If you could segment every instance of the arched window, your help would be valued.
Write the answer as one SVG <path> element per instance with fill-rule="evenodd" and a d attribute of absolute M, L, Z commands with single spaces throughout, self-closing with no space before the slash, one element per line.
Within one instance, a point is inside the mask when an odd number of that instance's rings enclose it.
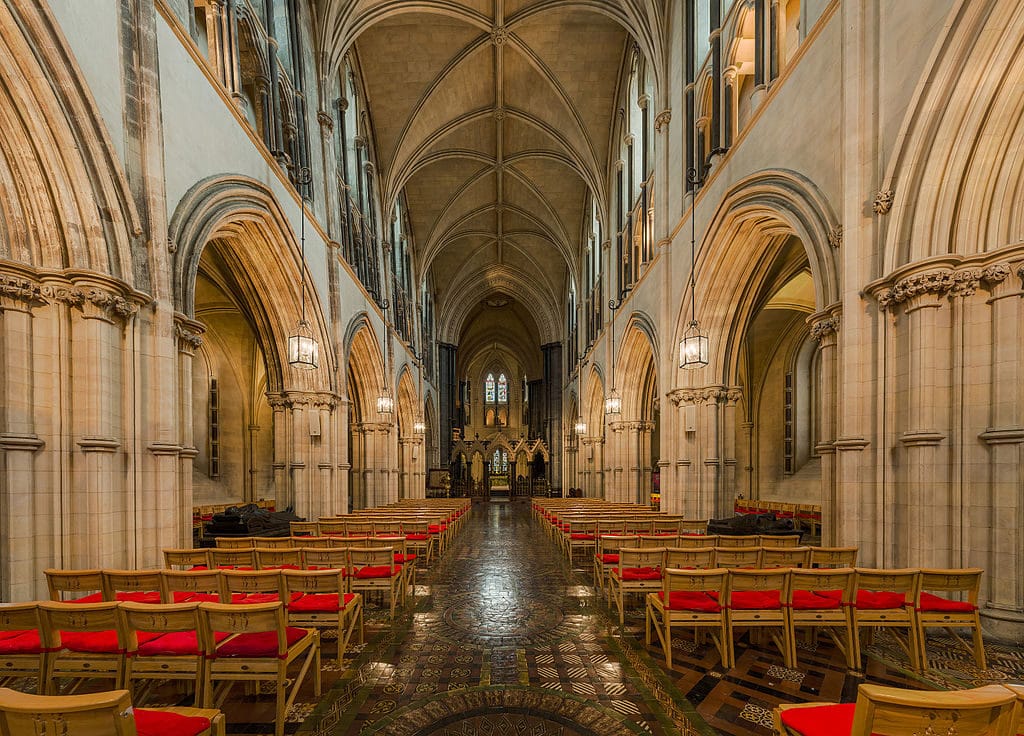
<path fill-rule="evenodd" d="M 507 379 L 504 373 L 501 373 L 498 379 L 497 388 L 497 403 L 502 404 L 508 404 L 508 384 Z"/>
<path fill-rule="evenodd" d="M 484 396 L 485 403 L 495 403 L 495 398 L 496 394 L 495 389 L 495 380 L 493 374 L 488 374 L 485 380 L 485 398 Z M 501 378 L 504 378 L 503 374 Z"/>

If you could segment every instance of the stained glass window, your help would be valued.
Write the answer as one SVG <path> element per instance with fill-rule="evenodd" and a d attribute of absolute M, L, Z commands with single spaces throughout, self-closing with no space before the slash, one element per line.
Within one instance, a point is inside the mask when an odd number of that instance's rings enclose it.
<path fill-rule="evenodd" d="M 497 403 L 504 404 L 508 403 L 508 383 L 505 374 L 501 373 L 498 379 L 497 396 Z"/>
<path fill-rule="evenodd" d="M 485 403 L 495 403 L 495 382 L 493 374 L 488 374 L 485 380 Z"/>

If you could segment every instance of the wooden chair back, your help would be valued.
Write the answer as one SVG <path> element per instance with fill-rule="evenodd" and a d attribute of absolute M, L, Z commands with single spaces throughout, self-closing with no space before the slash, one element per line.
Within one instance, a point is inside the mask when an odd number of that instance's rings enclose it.
<path fill-rule="evenodd" d="M 203 602 L 199 605 L 200 627 L 203 631 L 207 658 L 215 658 L 214 632 L 223 632 L 231 634 L 238 634 L 264 632 L 277 632 L 277 656 L 282 657 L 288 652 L 284 606 L 281 602 L 276 602 L 242 605 Z"/>
<path fill-rule="evenodd" d="M 832 568 L 855 567 L 857 559 L 858 551 L 858 547 L 811 547 L 811 566 L 817 568 Z"/>
<path fill-rule="evenodd" d="M 684 591 L 693 592 L 712 592 L 721 595 L 725 589 L 728 570 L 721 568 L 699 569 L 688 570 L 672 568 L 667 568 L 663 577 L 663 597 L 667 600 L 672 592 Z"/>
<path fill-rule="evenodd" d="M 261 548 L 257 547 L 254 551 L 258 570 L 289 569 L 302 569 L 303 563 L 301 548 Z"/>
<path fill-rule="evenodd" d="M 779 547 L 784 548 L 800 547 L 801 534 L 793 534 L 791 535 L 758 535 L 758 546 L 775 548 Z"/>
<path fill-rule="evenodd" d="M 363 567 L 378 567 L 389 566 L 393 575 L 395 570 L 394 555 L 394 548 L 390 546 L 372 547 L 365 546 L 361 547 L 352 547 L 348 548 L 349 562 L 353 571 Z"/>
<path fill-rule="evenodd" d="M 716 567 L 734 569 L 739 568 L 756 569 L 761 567 L 761 547 L 725 547 L 717 546 L 716 551 Z"/>
<path fill-rule="evenodd" d="M 760 535 L 720 535 L 715 546 L 722 548 L 727 547 L 755 547 L 760 546 Z"/>
<path fill-rule="evenodd" d="M 169 548 L 163 550 L 165 568 L 170 569 L 183 569 L 188 570 L 197 567 L 210 567 L 211 563 L 208 549 L 177 549 Z"/>
<path fill-rule="evenodd" d="M 715 560 L 715 548 L 711 547 L 698 548 L 678 547 L 666 547 L 665 564 L 666 569 L 711 569 L 716 567 Z"/>
<path fill-rule="evenodd" d="M 37 692 L 42 693 L 46 690 L 45 678 L 46 664 L 49 657 L 41 637 L 41 623 L 38 605 L 33 603 L 7 604 L 0 606 L 0 632 L 19 632 L 17 636 L 5 635 L 0 637 L 7 642 L 18 642 L 18 648 L 10 647 L 0 653 L 0 683 L 9 677 L 29 677 L 36 678 Z"/>
<path fill-rule="evenodd" d="M 213 567 L 225 569 L 247 568 L 252 569 L 255 567 L 255 560 L 254 549 L 250 547 L 245 549 L 233 548 L 227 549 L 215 548 L 210 551 L 211 562 Z"/>
<path fill-rule="evenodd" d="M 651 528 L 651 534 L 661 536 L 678 536 L 680 533 L 680 519 L 676 518 L 656 518 L 652 521 Z"/>
<path fill-rule="evenodd" d="M 596 541 L 597 545 L 597 554 L 599 555 L 615 553 L 624 547 L 637 547 L 638 536 L 632 535 L 609 535 L 601 535 Z"/>
<path fill-rule="evenodd" d="M 703 534 L 697 535 L 681 534 L 675 546 L 697 548 L 718 546 L 719 535 L 707 535 Z"/>
<path fill-rule="evenodd" d="M 403 536 L 401 521 L 399 517 L 381 517 L 373 520 L 373 534 L 376 536 Z"/>
<path fill-rule="evenodd" d="M 614 517 L 610 518 L 598 518 L 596 533 L 598 537 L 609 535 L 622 536 L 625 532 L 626 520 L 622 517 Z"/>
<path fill-rule="evenodd" d="M 290 537 L 256 537 L 253 539 L 254 547 L 258 549 L 287 549 L 293 547 Z"/>
<path fill-rule="evenodd" d="M 254 538 L 250 537 L 215 537 L 215 545 L 217 549 L 250 549 L 254 547 Z"/>
<path fill-rule="evenodd" d="M 939 569 L 923 568 L 920 572 L 920 586 L 918 598 L 916 605 L 920 608 L 920 592 L 939 593 L 963 593 L 967 603 L 977 606 L 981 582 L 984 570 L 977 568 L 953 569 Z"/>
<path fill-rule="evenodd" d="M 811 551 L 809 547 L 762 547 L 760 566 L 764 568 L 786 567 L 795 568 L 805 568 L 810 566 Z"/>
<path fill-rule="evenodd" d="M 345 536 L 345 532 L 347 521 L 340 519 L 329 520 L 323 519 L 319 521 L 319 536 Z"/>
<path fill-rule="evenodd" d="M 172 603 L 197 601 L 216 602 L 220 600 L 221 583 L 219 570 L 162 570 L 161 575 L 161 593 L 162 600 Z"/>
<path fill-rule="evenodd" d="M 671 546 L 675 546 L 678 540 L 678 536 L 668 537 L 649 534 L 639 534 L 636 546 L 640 548 L 655 548 Z"/>
<path fill-rule="evenodd" d="M 103 586 L 102 571 L 98 569 L 65 570 L 55 569 L 44 570 L 51 601 L 56 601 L 88 598 L 87 602 L 96 602 L 96 599 L 102 597 Z M 99 596 L 88 594 L 98 594 Z"/>
<path fill-rule="evenodd" d="M 619 549 L 620 561 L 618 566 L 620 571 L 632 568 L 664 568 L 664 561 L 666 549 L 663 545 L 662 547 L 633 548 L 624 547 Z"/>
<path fill-rule="evenodd" d="M 347 537 L 370 537 L 374 536 L 374 521 L 371 519 L 351 519 L 344 522 L 344 532 Z"/>
<path fill-rule="evenodd" d="M 81 604 L 70 602 L 43 601 L 38 604 L 42 628 L 41 633 L 47 647 L 53 649 L 61 649 L 61 632 L 93 632 L 114 631 L 123 632 L 122 613 L 118 603 L 112 601 Z M 125 641 L 119 635 L 119 646 L 123 653 L 127 647 Z"/>
<path fill-rule="evenodd" d="M 679 530 L 680 534 L 689 536 L 696 535 L 706 535 L 707 531 L 707 520 L 702 520 L 696 519 L 692 520 L 682 519 L 679 524 Z"/>
<path fill-rule="evenodd" d="M 118 600 L 152 604 L 162 602 L 161 593 L 161 586 L 162 576 L 160 570 L 102 570 L 103 593 L 104 599 L 109 601 Z"/>
<path fill-rule="evenodd" d="M 328 548 L 332 546 L 334 540 L 330 537 L 322 536 L 292 536 L 290 539 L 292 548 Z"/>
<path fill-rule="evenodd" d="M 874 733 L 957 733 L 975 736 L 1009 736 L 1013 733 L 1016 699 L 1013 692 L 1000 685 L 990 685 L 969 690 L 943 691 L 926 691 L 862 684 L 859 688 L 851 736 L 869 736 Z"/>
<path fill-rule="evenodd" d="M 0 733 L 4 736 L 16 736 L 22 734 L 72 734 L 76 736 L 137 736 L 133 710 L 129 690 L 119 690 L 85 694 L 57 696 L 31 695 L 0 687 Z"/>
<path fill-rule="evenodd" d="M 855 590 L 854 586 L 855 572 L 854 568 L 825 568 L 821 569 L 793 568 L 791 572 L 791 594 L 786 603 L 792 604 L 793 593 L 797 591 L 814 592 L 832 592 L 837 594 L 843 606 L 848 607 L 852 605 L 855 599 Z"/>
<path fill-rule="evenodd" d="M 345 593 L 347 589 L 344 573 L 339 569 L 307 570 L 287 570 L 282 570 L 282 583 L 286 601 L 290 601 L 293 593 L 313 594 L 330 593 Z"/>
<path fill-rule="evenodd" d="M 336 547 L 331 549 L 307 548 L 302 548 L 305 569 L 313 571 L 320 570 L 348 570 L 348 550 L 344 547 Z"/>
<path fill-rule="evenodd" d="M 240 570 L 222 570 L 220 574 L 221 580 L 221 602 L 228 603 L 256 603 L 271 602 L 271 598 L 278 601 L 282 600 L 281 595 L 281 574 L 279 570 L 244 571 Z"/>

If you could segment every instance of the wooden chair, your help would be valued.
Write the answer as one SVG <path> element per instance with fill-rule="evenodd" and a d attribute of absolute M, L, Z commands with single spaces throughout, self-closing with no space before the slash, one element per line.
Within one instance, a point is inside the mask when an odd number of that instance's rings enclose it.
<path fill-rule="evenodd" d="M 657 518 L 652 521 L 651 530 L 652 535 L 666 537 L 677 537 L 680 533 L 680 519 L 676 518 L 669 518 L 659 519 Z"/>
<path fill-rule="evenodd" d="M 564 536 L 564 551 L 569 559 L 569 564 L 573 565 L 576 552 L 581 551 L 587 560 L 596 553 L 597 520 L 593 519 L 575 519 L 569 522 L 569 528 Z"/>
<path fill-rule="evenodd" d="M 790 535 L 758 535 L 758 545 L 767 548 L 790 548 L 800 546 L 801 538 L 802 534 L 794 534 Z"/>
<path fill-rule="evenodd" d="M 250 547 L 245 549 L 235 548 L 221 549 L 215 548 L 210 550 L 210 555 L 212 566 L 221 569 L 246 569 L 251 570 L 255 568 L 255 558 L 254 549 Z"/>
<path fill-rule="evenodd" d="M 706 547 L 715 547 L 720 537 L 717 535 L 696 534 L 692 535 L 682 534 L 679 538 L 674 546 L 683 547 L 701 548 Z"/>
<path fill-rule="evenodd" d="M 329 549 L 315 549 L 303 548 L 303 557 L 306 570 L 316 571 L 321 570 L 340 570 L 347 584 L 350 576 L 347 547 L 333 547 Z"/>
<path fill-rule="evenodd" d="M 716 553 L 715 548 L 711 547 L 701 548 L 677 547 L 667 547 L 664 564 L 665 568 L 689 570 L 694 569 L 711 569 L 716 567 L 715 561 Z"/>
<path fill-rule="evenodd" d="M 312 666 L 315 696 L 321 695 L 319 630 L 287 627 L 283 603 L 238 605 L 200 603 L 200 621 L 207 647 L 205 654 L 207 661 L 203 691 L 205 707 L 222 703 L 234 681 L 275 681 L 275 736 L 283 736 L 285 715 L 295 698 L 308 671 Z M 302 662 L 289 693 L 286 687 L 288 669 L 293 662 Z M 224 632 L 233 635 L 214 645 L 214 632 Z M 217 693 L 214 688 L 215 681 L 226 685 Z"/>
<path fill-rule="evenodd" d="M 678 535 L 674 536 L 665 536 L 654 534 L 640 534 L 638 537 L 637 547 L 642 548 L 653 548 L 673 546 L 677 546 L 678 540 Z"/>
<path fill-rule="evenodd" d="M 386 594 L 390 605 L 390 615 L 393 620 L 397 597 L 401 596 L 400 589 L 404 579 L 401 567 L 395 564 L 393 547 L 352 547 L 348 549 L 350 570 L 349 584 L 352 591 L 366 594 L 377 592 Z"/>
<path fill-rule="evenodd" d="M 71 734 L 75 736 L 225 736 L 225 722 L 223 714 L 216 710 L 185 708 L 142 709 L 133 707 L 130 694 L 126 689 L 78 695 L 50 696 L 30 695 L 3 688 L 0 692 L 0 734 L 11 736 L 26 734 Z"/>
<path fill-rule="evenodd" d="M 729 547 L 756 547 L 760 546 L 760 535 L 720 535 L 715 546 L 722 548 Z"/>
<path fill-rule="evenodd" d="M 200 602 L 219 602 L 221 589 L 220 570 L 162 570 L 161 575 L 161 586 L 162 600 L 171 603 Z"/>
<path fill-rule="evenodd" d="M 402 536 L 401 520 L 397 517 L 382 517 L 373 519 L 373 536 Z"/>
<path fill-rule="evenodd" d="M 1024 685 L 1003 684 L 1003 686 L 1016 695 L 1018 701 L 1017 716 L 1017 722 L 1015 727 L 1011 730 L 1011 734 L 1020 734 L 1024 733 Z"/>
<path fill-rule="evenodd" d="M 603 593 L 608 592 L 607 576 L 612 567 L 617 566 L 619 561 L 619 550 L 624 547 L 636 547 L 638 536 L 605 534 L 597 537 L 593 574 L 594 573 L 595 587 Z"/>
<path fill-rule="evenodd" d="M 211 563 L 208 549 L 163 549 L 165 568 L 170 569 L 180 569 L 209 568 Z"/>
<path fill-rule="evenodd" d="M 672 626 L 680 626 L 711 629 L 711 636 L 724 664 L 728 662 L 726 609 L 720 604 L 720 596 L 726 585 L 727 570 L 721 569 L 687 570 L 667 568 L 664 572 L 661 591 L 649 593 L 646 597 L 645 624 L 645 641 L 650 647 L 652 627 L 657 634 L 666 658 L 666 666 L 672 667 Z"/>
<path fill-rule="evenodd" d="M 978 598 L 983 570 L 976 568 L 964 569 L 921 569 L 920 586 L 915 606 L 921 669 L 928 670 L 927 641 L 927 628 L 942 628 L 973 656 L 976 665 L 983 670 L 987 667 L 979 614 Z M 972 644 L 968 644 L 954 629 L 970 629 L 972 633 Z M 960 594 L 967 600 L 957 600 L 948 594 Z"/>
<path fill-rule="evenodd" d="M 858 553 L 858 547 L 811 547 L 811 566 L 815 568 L 834 568 L 855 567 Z"/>
<path fill-rule="evenodd" d="M 920 571 L 916 569 L 874 569 L 856 568 L 855 581 L 856 596 L 855 605 L 851 608 L 854 631 L 854 660 L 858 670 L 861 665 L 861 628 L 887 628 L 907 655 L 912 669 L 916 671 L 920 670 L 920 646 L 914 605 L 920 588 Z M 903 636 L 897 632 L 901 629 L 907 631 Z"/>
<path fill-rule="evenodd" d="M 806 528 L 810 535 L 816 537 L 820 537 L 821 533 L 821 510 L 820 506 L 812 505 L 798 505 L 796 511 L 796 523 L 802 528 Z"/>
<path fill-rule="evenodd" d="M 374 536 L 374 523 L 372 519 L 349 519 L 344 522 L 344 535 L 350 537 L 370 537 Z"/>
<path fill-rule="evenodd" d="M 12 680 L 20 678 L 35 678 L 37 683 L 37 693 L 43 693 L 48 660 L 50 655 L 41 638 L 41 625 L 38 604 L 32 603 L 7 604 L 0 606 L 0 686 L 8 684 Z"/>
<path fill-rule="evenodd" d="M 727 643 L 728 667 L 735 667 L 735 650 L 736 628 L 759 629 L 766 628 L 776 630 L 770 634 L 772 639 L 783 655 L 785 666 L 791 668 L 795 666 L 792 655 L 794 646 L 790 637 L 791 629 L 788 608 L 782 604 L 789 597 L 790 569 L 775 568 L 771 569 L 730 569 L 722 602 L 727 611 Z"/>
<path fill-rule="evenodd" d="M 102 570 L 103 595 L 105 600 L 112 601 L 127 601 L 152 604 L 158 604 L 162 602 L 161 591 L 161 582 L 162 578 L 160 570 Z"/>
<path fill-rule="evenodd" d="M 253 546 L 257 549 L 288 549 L 293 547 L 290 536 L 285 537 L 257 537 L 253 538 Z"/>
<path fill-rule="evenodd" d="M 797 667 L 796 628 L 810 628 L 816 636 L 818 629 L 824 629 L 836 646 L 844 655 L 848 667 L 855 670 L 857 666 L 854 657 L 855 648 L 851 611 L 855 601 L 853 568 L 800 569 L 795 567 L 791 571 L 791 585 L 786 603 L 790 612 L 790 637 L 793 666 Z"/>
<path fill-rule="evenodd" d="M 298 570 L 303 569 L 303 562 L 301 548 L 264 548 L 258 547 L 254 550 L 257 570 L 287 569 Z"/>
<path fill-rule="evenodd" d="M 679 524 L 680 535 L 685 536 L 697 536 L 706 535 L 707 531 L 707 520 L 692 520 L 682 519 Z"/>
<path fill-rule="evenodd" d="M 302 571 L 286 570 L 281 572 L 289 624 L 297 627 L 322 629 L 333 628 L 337 630 L 337 664 L 341 667 L 344 654 L 353 632 L 358 624 L 358 642 L 364 642 L 364 634 L 362 595 L 347 592 L 347 579 L 341 570 Z"/>
<path fill-rule="evenodd" d="M 314 521 L 289 521 L 290 534 L 293 536 L 321 536 L 318 523 Z"/>
<path fill-rule="evenodd" d="M 220 574 L 221 589 L 220 594 L 222 603 L 238 604 L 251 604 L 275 602 L 283 601 L 282 592 L 281 574 L 279 570 L 248 571 L 244 570 L 222 570 Z"/>
<path fill-rule="evenodd" d="M 809 547 L 762 547 L 760 562 L 760 568 L 788 567 L 793 568 L 805 568 L 810 566 L 810 559 L 811 551 Z"/>
<path fill-rule="evenodd" d="M 90 603 L 103 601 L 103 586 L 102 571 L 98 569 L 64 570 L 47 568 L 44 572 L 51 601 L 59 601 L 66 600 L 71 602 Z"/>
<path fill-rule="evenodd" d="M 215 537 L 215 547 L 218 549 L 251 549 L 255 546 L 253 537 Z"/>
<path fill-rule="evenodd" d="M 147 604 L 125 601 L 121 606 L 123 614 L 124 635 L 127 643 L 126 684 L 130 689 L 134 681 L 152 682 L 166 679 L 185 680 L 192 683 L 195 693 L 195 706 L 200 707 L 203 702 L 202 695 L 205 643 L 201 638 L 198 602 L 171 604 Z M 160 635 L 145 642 L 145 636 L 154 633 Z M 216 636 L 222 641 L 227 635 L 219 632 Z M 139 695 L 137 699 L 144 700 L 144 695 Z"/>
<path fill-rule="evenodd" d="M 761 567 L 761 547 L 716 547 L 716 567 L 733 569 L 734 568 L 757 569 Z"/>
<path fill-rule="evenodd" d="M 332 537 L 341 536 L 345 536 L 345 530 L 346 522 L 342 519 L 321 519 L 318 523 L 318 535 Z"/>
<path fill-rule="evenodd" d="M 600 538 L 606 535 L 621 536 L 630 536 L 625 534 L 625 519 L 621 517 L 615 518 L 597 518 L 596 536 Z"/>
<path fill-rule="evenodd" d="M 394 564 L 399 566 L 403 577 L 401 591 L 402 605 L 406 603 L 406 595 L 409 590 L 415 591 L 415 586 L 418 556 L 408 550 L 406 540 L 404 535 L 399 534 L 398 536 L 379 536 L 369 539 L 361 546 L 370 547 L 392 547 L 394 554 Z"/>
<path fill-rule="evenodd" d="M 619 613 L 619 625 L 624 626 L 624 599 L 627 594 L 638 593 L 642 595 L 659 590 L 662 586 L 662 572 L 664 564 L 665 547 L 651 548 L 623 548 L 619 550 L 620 562 L 609 570 L 609 588 Z"/>
<path fill-rule="evenodd" d="M 401 525 L 402 531 L 405 536 L 407 549 L 415 553 L 428 564 L 433 560 L 435 549 L 435 538 L 429 533 L 429 523 L 426 519 L 410 518 L 403 518 Z"/>
<path fill-rule="evenodd" d="M 125 657 L 128 647 L 124 634 L 123 614 L 117 602 L 81 603 L 47 601 L 39 603 L 41 626 L 40 632 L 44 646 L 53 653 L 46 661 L 45 694 L 57 694 L 58 678 L 69 678 L 76 681 L 68 693 L 73 692 L 83 679 L 100 678 L 113 680 L 115 689 L 125 685 Z M 147 640 L 157 638 L 148 634 L 143 638 Z"/>
<path fill-rule="evenodd" d="M 1013 692 L 1004 686 L 990 685 L 969 690 L 950 691 L 916 690 L 860 684 L 856 704 L 805 703 L 780 705 L 774 710 L 773 717 L 776 733 L 785 736 L 868 736 L 874 734 L 958 734 L 976 736 L 1012 736 L 1016 702 Z"/>
<path fill-rule="evenodd" d="M 291 547 L 296 548 L 328 548 L 332 546 L 332 538 L 323 536 L 290 536 Z"/>

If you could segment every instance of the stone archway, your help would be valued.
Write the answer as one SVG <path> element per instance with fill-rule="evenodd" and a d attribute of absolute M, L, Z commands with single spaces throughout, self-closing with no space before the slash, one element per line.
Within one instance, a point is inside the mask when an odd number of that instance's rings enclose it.
<path fill-rule="evenodd" d="M 652 473 L 657 461 L 657 451 L 653 446 L 658 411 L 657 346 L 652 341 L 652 335 L 646 328 L 649 322 L 641 316 L 634 315 L 627 324 L 617 362 L 623 385 L 621 418 L 608 423 L 607 462 L 612 475 L 607 480 L 607 498 L 614 501 L 638 503 L 648 503 L 652 485 Z"/>
<path fill-rule="evenodd" d="M 347 376 L 347 389 L 349 401 L 350 495 L 352 508 L 366 508 L 389 504 L 398 498 L 397 470 L 394 466 L 395 451 L 392 445 L 395 438 L 392 416 L 377 413 L 377 398 L 384 389 L 384 359 L 377 337 L 367 317 L 360 314 L 351 322 L 346 334 Z M 392 474 L 396 482 L 392 484 Z"/>

